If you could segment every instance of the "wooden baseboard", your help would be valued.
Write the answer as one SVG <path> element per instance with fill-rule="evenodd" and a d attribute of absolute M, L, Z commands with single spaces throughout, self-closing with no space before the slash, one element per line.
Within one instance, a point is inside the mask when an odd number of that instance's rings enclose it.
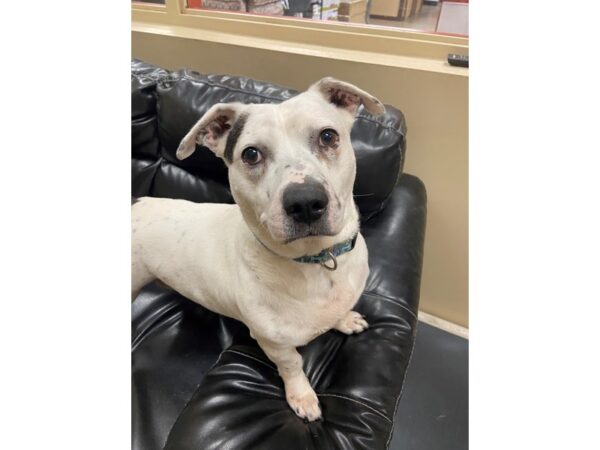
<path fill-rule="evenodd" d="M 468 329 L 454 323 L 445 320 L 424 312 L 420 310 L 418 314 L 418 319 L 423 322 L 435 327 L 443 330 L 468 340 L 468 336 L 469 332 Z"/>

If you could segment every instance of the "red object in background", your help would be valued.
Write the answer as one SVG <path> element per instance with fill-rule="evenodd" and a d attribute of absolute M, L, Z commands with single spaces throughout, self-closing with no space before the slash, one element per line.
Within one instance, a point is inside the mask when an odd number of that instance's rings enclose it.
<path fill-rule="evenodd" d="M 202 7 L 202 0 L 187 0 L 187 4 L 188 8 L 192 8 L 201 9 Z"/>

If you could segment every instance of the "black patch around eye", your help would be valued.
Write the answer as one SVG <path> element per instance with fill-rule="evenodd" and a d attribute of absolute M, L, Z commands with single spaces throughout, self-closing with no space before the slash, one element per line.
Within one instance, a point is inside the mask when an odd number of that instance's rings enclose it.
<path fill-rule="evenodd" d="M 236 144 L 244 128 L 245 124 L 247 120 L 247 114 L 242 114 L 238 119 L 233 125 L 231 130 L 227 137 L 225 150 L 224 151 L 224 157 L 230 164 L 233 159 L 233 151 Z"/>

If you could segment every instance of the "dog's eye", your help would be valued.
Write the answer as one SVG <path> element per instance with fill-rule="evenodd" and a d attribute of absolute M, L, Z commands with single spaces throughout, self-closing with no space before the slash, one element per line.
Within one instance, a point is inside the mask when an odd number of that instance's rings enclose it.
<path fill-rule="evenodd" d="M 335 130 L 331 129 L 326 129 L 320 132 L 319 141 L 320 146 L 325 147 L 334 147 L 338 144 L 339 136 Z"/>
<path fill-rule="evenodd" d="M 254 165 L 260 162 L 263 158 L 261 152 L 257 149 L 253 147 L 249 147 L 245 149 L 244 149 L 241 155 L 243 161 L 246 163 L 250 165 Z"/>

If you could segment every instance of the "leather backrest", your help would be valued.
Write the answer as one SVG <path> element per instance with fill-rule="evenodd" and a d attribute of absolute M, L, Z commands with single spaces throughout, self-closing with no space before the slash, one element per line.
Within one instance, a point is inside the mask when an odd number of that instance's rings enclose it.
<path fill-rule="evenodd" d="M 182 198 L 198 202 L 233 202 L 228 185 L 226 165 L 207 148 L 199 146 L 193 155 L 181 162 L 174 156 L 181 139 L 198 119 L 213 105 L 220 102 L 267 103 L 278 103 L 297 95 L 298 91 L 243 77 L 224 75 L 204 75 L 188 70 L 170 72 L 142 62 L 133 60 L 132 68 L 132 195 L 137 196 L 149 195 L 159 197 Z M 354 189 L 355 199 L 364 221 L 382 210 L 402 170 L 404 159 L 406 127 L 403 114 L 398 110 L 386 104 L 386 114 L 375 118 L 360 107 L 351 134 L 351 138 L 357 160 L 357 175 Z"/>

